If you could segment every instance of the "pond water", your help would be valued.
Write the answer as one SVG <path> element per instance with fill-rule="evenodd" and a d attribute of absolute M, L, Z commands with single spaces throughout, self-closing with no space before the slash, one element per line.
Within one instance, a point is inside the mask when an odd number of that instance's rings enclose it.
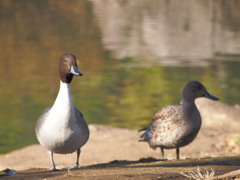
<path fill-rule="evenodd" d="M 212 94 L 220 98 L 222 102 L 233 105 L 240 103 L 240 3 L 236 0 L 223 1 L 205 0 L 184 0 L 180 1 L 176 0 L 167 1 L 163 0 L 143 0 L 139 1 L 129 0 L 81 0 L 60 1 L 54 0 L 28 1 L 0 0 L 0 124 L 0 154 L 37 142 L 34 131 L 35 122 L 44 109 L 53 104 L 59 88 L 58 67 L 59 57 L 66 52 L 70 52 L 76 55 L 78 59 L 79 70 L 85 74 L 81 77 L 74 77 L 72 85 L 72 94 L 75 105 L 83 114 L 89 124 L 94 123 L 110 125 L 135 129 L 141 128 L 148 124 L 155 112 L 164 106 L 180 102 L 182 88 L 189 80 L 200 80 Z"/>

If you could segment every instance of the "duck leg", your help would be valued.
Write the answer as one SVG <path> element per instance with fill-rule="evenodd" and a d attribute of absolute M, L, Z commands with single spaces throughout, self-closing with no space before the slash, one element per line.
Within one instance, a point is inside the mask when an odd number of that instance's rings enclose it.
<path fill-rule="evenodd" d="M 80 148 L 77 150 L 77 158 L 75 166 L 74 166 L 69 169 L 74 169 L 79 168 L 79 159 L 81 151 Z"/>
<path fill-rule="evenodd" d="M 77 159 L 75 167 L 76 168 L 80 167 L 79 166 L 79 159 L 81 151 L 80 148 L 77 150 Z"/>
<path fill-rule="evenodd" d="M 81 151 L 80 148 L 77 150 L 77 158 L 75 166 L 74 166 L 68 169 L 70 170 L 79 168 L 79 159 Z"/>
<path fill-rule="evenodd" d="M 51 167 L 50 171 L 54 171 L 57 170 L 56 165 L 53 159 L 53 152 L 51 151 L 49 151 L 51 163 L 52 163 L 52 169 Z"/>
<path fill-rule="evenodd" d="M 179 148 L 176 148 L 176 159 L 180 159 L 180 158 L 179 154 L 180 152 Z"/>
<path fill-rule="evenodd" d="M 164 149 L 160 147 L 161 151 L 162 158 L 164 161 Z"/>

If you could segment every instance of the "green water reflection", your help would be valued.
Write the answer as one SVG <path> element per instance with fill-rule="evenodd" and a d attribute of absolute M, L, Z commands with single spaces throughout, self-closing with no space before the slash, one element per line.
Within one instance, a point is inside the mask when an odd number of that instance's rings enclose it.
<path fill-rule="evenodd" d="M 158 60 L 139 56 L 118 59 L 108 50 L 103 46 L 101 29 L 96 22 L 93 12 L 93 4 L 89 1 L 69 1 L 60 1 L 0 1 L 0 24 L 1 28 L 0 39 L 0 124 L 0 154 L 37 142 L 34 131 L 35 122 L 45 108 L 52 105 L 58 92 L 59 82 L 57 69 L 59 57 L 66 52 L 71 52 L 77 55 L 79 62 L 79 68 L 85 76 L 73 78 L 72 93 L 75 106 L 81 110 L 89 124 L 94 123 L 104 124 L 135 129 L 141 128 L 148 123 L 155 112 L 164 106 L 177 103 L 181 100 L 181 90 L 186 83 L 191 80 L 198 80 L 204 83 L 212 94 L 220 98 L 222 102 L 230 104 L 240 104 L 240 80 L 239 76 L 240 62 L 237 56 L 233 62 L 231 56 L 223 57 L 221 61 L 214 59 L 205 60 L 201 59 L 197 60 L 194 66 L 184 63 L 180 65 L 161 65 Z M 206 65 L 197 66 L 199 60 L 199 64 L 205 61 Z M 173 61 L 179 61 L 177 56 Z"/>
<path fill-rule="evenodd" d="M 97 71 L 86 70 L 84 76 L 79 78 L 75 76 L 72 86 L 73 99 L 75 104 L 83 113 L 89 124 L 94 123 L 106 124 L 110 125 L 135 129 L 145 126 L 150 120 L 153 114 L 162 107 L 171 104 L 178 103 L 181 99 L 181 92 L 182 88 L 187 81 L 194 79 L 202 81 L 211 93 L 221 98 L 224 103 L 234 104 L 240 102 L 239 89 L 240 79 L 235 75 L 239 73 L 240 64 L 235 62 L 221 62 L 217 64 L 202 68 L 197 67 L 193 68 L 179 67 L 166 67 L 156 66 L 145 68 L 132 68 L 115 66 L 107 67 Z M 36 143 L 34 131 L 34 126 L 36 120 L 44 109 L 53 103 L 58 90 L 58 79 L 52 84 L 44 85 L 44 81 L 34 81 L 22 85 L 15 81 L 14 85 L 8 86 L 9 82 L 4 85 L 4 91 L 1 91 L 1 114 L 0 118 L 2 125 L 0 131 L 2 153 L 31 143 Z M 224 66 L 224 72 L 229 72 L 225 80 L 218 76 L 221 72 Z M 50 93 L 48 89 L 52 89 Z"/>

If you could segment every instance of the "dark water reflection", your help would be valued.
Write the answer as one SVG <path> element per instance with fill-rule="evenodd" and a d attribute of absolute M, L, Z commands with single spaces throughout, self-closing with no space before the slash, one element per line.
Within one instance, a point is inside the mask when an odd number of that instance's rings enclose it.
<path fill-rule="evenodd" d="M 96 0 L 86 1 L 57 1 L 53 0 L 33 1 L 27 1 L 1 0 L 0 5 L 0 88 L 0 146 L 0 153 L 6 152 L 36 142 L 34 131 L 35 122 L 44 109 L 52 104 L 58 92 L 59 82 L 57 69 L 59 56 L 66 52 L 73 52 L 79 59 L 79 68 L 85 75 L 81 77 L 74 77 L 72 88 L 74 103 L 83 113 L 89 123 L 98 123 L 131 128 L 134 129 L 142 127 L 148 123 L 155 112 L 163 106 L 179 102 L 181 90 L 185 83 L 190 80 L 195 79 L 203 82 L 211 93 L 221 98 L 223 102 L 230 104 L 239 104 L 240 100 L 239 90 L 240 86 L 240 57 L 240 10 L 239 1 L 211 1 L 207 0 L 195 1 L 157 1 L 152 0 L 132 1 L 119 0 L 113 1 L 100 1 Z"/>

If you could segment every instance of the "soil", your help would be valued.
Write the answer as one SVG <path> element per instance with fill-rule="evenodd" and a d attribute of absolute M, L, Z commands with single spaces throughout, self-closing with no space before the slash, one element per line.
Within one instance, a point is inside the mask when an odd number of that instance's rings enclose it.
<path fill-rule="evenodd" d="M 180 149 L 180 160 L 175 160 L 176 153 L 175 150 L 166 150 L 165 153 L 166 160 L 162 160 L 159 148 L 155 151 L 149 148 L 148 144 L 143 142 L 136 142 L 140 134 L 136 130 L 132 130 L 102 125 L 90 125 L 91 136 L 88 142 L 82 149 L 80 160 L 81 168 L 74 170 L 66 170 L 55 172 L 49 172 L 48 170 L 51 166 L 47 150 L 37 144 L 31 145 L 7 154 L 0 155 L 0 168 L 3 170 L 0 176 L 6 179 L 189 179 L 180 173 L 191 171 L 197 172 L 198 165 L 203 175 L 215 171 L 214 179 L 219 179 L 240 178 L 240 135 L 239 131 L 240 127 L 240 109 L 239 105 L 231 106 L 218 102 L 214 102 L 203 98 L 196 101 L 203 119 L 203 125 L 196 139 L 189 145 Z M 55 155 L 54 158 L 58 167 L 65 168 L 73 166 L 76 160 L 76 153 L 64 155 Z M 16 172 L 16 175 L 7 175 Z"/>

